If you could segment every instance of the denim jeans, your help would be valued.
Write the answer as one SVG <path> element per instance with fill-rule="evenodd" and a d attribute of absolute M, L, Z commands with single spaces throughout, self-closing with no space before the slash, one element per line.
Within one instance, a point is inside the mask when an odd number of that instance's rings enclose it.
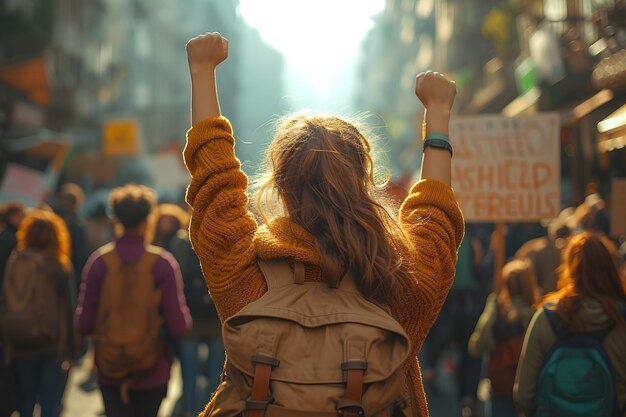
<path fill-rule="evenodd" d="M 221 373 L 223 369 L 225 358 L 224 346 L 220 337 L 214 338 L 203 338 L 199 339 L 191 338 L 183 338 L 179 340 L 179 358 L 181 369 L 183 384 L 183 391 L 182 395 L 183 403 L 187 412 L 198 413 L 203 410 L 211 395 L 219 385 Z M 203 344 L 207 345 L 209 352 L 206 367 L 201 365 L 198 351 L 199 347 Z M 198 392 L 197 380 L 199 376 L 203 376 L 207 379 L 205 390 Z M 199 375 L 201 370 L 206 371 Z"/>
<path fill-rule="evenodd" d="M 23 400 L 19 410 L 21 417 L 31 417 L 35 406 L 38 402 L 41 408 L 41 417 L 58 417 L 60 414 L 63 394 L 67 380 L 67 374 L 62 368 L 62 364 L 55 353 L 54 354 L 43 355 L 15 358 L 15 365 L 19 383 L 22 388 Z"/>

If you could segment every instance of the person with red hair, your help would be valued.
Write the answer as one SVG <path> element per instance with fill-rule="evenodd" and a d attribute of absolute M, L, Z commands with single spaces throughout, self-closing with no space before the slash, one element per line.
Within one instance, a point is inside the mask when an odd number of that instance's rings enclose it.
<path fill-rule="evenodd" d="M 22 403 L 19 408 L 19 415 L 23 417 L 33 416 L 36 403 L 40 404 L 42 417 L 60 416 L 62 398 L 66 383 L 69 360 L 74 357 L 74 333 L 72 328 L 74 276 L 70 258 L 70 239 L 64 220 L 49 210 L 33 209 L 26 215 L 17 232 L 17 248 L 8 260 L 5 276 L 1 319 L 3 332 L 7 342 L 6 358 L 14 362 L 19 386 L 22 391 Z M 38 293 L 34 298 L 25 296 L 33 291 Z M 24 325 L 32 337 L 25 337 Z M 34 319 L 36 327 L 30 327 Z M 42 300 L 31 304 L 31 300 Z M 25 309 L 24 302 L 29 302 Z"/>
<path fill-rule="evenodd" d="M 610 362 L 616 396 L 616 410 L 624 410 L 626 405 L 626 321 L 622 314 L 626 304 L 626 282 L 619 268 L 619 255 L 616 247 L 607 237 L 596 232 L 585 231 L 571 238 L 566 248 L 561 262 L 558 290 L 545 296 L 543 300 L 543 307 L 534 316 L 527 331 L 516 377 L 514 396 L 517 408 L 526 416 L 535 415 L 539 387 L 538 378 L 557 340 L 553 325 L 549 316 L 558 316 L 559 324 L 556 328 L 572 335 L 608 331 L 600 343 Z M 577 401 L 584 403 L 585 396 L 578 394 Z M 602 400 L 613 401 L 611 397 Z"/>

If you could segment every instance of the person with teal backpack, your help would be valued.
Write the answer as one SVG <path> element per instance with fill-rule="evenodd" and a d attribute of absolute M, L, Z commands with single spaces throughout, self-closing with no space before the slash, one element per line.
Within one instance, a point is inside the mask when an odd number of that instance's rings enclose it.
<path fill-rule="evenodd" d="M 534 316 L 527 331 L 517 372 L 514 393 L 515 403 L 522 415 L 529 417 L 626 417 L 626 281 L 618 268 L 619 259 L 615 245 L 603 235 L 593 232 L 583 232 L 573 237 L 566 248 L 560 268 L 559 290 L 546 296 L 542 307 Z"/>

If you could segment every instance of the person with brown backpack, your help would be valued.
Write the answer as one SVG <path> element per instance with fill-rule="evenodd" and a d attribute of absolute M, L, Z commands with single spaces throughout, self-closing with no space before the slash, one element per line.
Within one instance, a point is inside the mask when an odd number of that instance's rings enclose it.
<path fill-rule="evenodd" d="M 73 303 L 75 299 L 72 267 L 69 255 L 70 248 L 69 235 L 62 219 L 49 211 L 35 209 L 28 212 L 17 232 L 17 247 L 8 260 L 3 283 L 2 308 L 0 315 L 0 331 L 6 342 L 4 360 L 14 363 L 17 374 L 17 381 L 21 390 L 21 403 L 18 408 L 21 417 L 33 416 L 35 405 L 39 403 L 42 417 L 59 417 L 67 376 L 68 365 L 73 360 L 75 347 L 72 324 Z"/>
<path fill-rule="evenodd" d="M 415 93 L 425 106 L 422 179 L 413 186 L 395 218 L 383 197 L 376 177 L 370 142 L 353 123 L 337 116 L 303 115 L 288 118 L 281 124 L 268 150 L 268 169 L 259 182 L 258 211 L 267 221 L 260 228 L 248 206 L 248 181 L 234 152 L 234 139 L 230 122 L 221 116 L 215 83 L 216 67 L 228 57 L 228 42 L 218 33 L 206 33 L 188 41 L 187 52 L 192 84 L 192 129 L 188 132 L 184 158 L 192 178 L 186 198 L 192 209 L 190 236 L 221 319 L 227 359 L 221 383 L 200 416 L 220 417 L 341 416 L 429 416 L 416 356 L 448 293 L 455 274 L 456 253 L 464 234 L 464 221 L 450 185 L 452 148 L 448 139 L 448 123 L 457 88 L 441 74 L 428 71 L 417 76 Z M 262 203 L 278 202 L 284 214 L 268 219 Z"/>
<path fill-rule="evenodd" d="M 120 236 L 93 253 L 85 266 L 75 321 L 79 332 L 92 337 L 99 383 L 107 417 L 156 417 L 161 403 L 166 394 L 173 358 L 171 344 L 168 339 L 181 337 L 191 328 L 191 319 L 185 301 L 179 265 L 169 252 L 145 243 L 147 219 L 156 202 L 155 192 L 144 185 L 129 184 L 110 191 L 109 203 L 120 228 Z"/>

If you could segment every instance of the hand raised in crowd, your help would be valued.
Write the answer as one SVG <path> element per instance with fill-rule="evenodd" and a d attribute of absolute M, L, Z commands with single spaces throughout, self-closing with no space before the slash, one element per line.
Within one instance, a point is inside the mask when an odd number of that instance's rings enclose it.
<path fill-rule="evenodd" d="M 228 40 L 217 32 L 208 32 L 189 40 L 186 46 L 188 61 L 192 83 L 192 126 L 200 121 L 210 117 L 219 116 L 221 113 L 217 94 L 216 77 L 216 67 L 228 57 Z"/>
<path fill-rule="evenodd" d="M 415 93 L 427 109 L 437 107 L 449 111 L 451 110 L 453 105 L 456 94 L 456 83 L 447 79 L 443 74 L 429 70 L 417 75 Z"/>
<path fill-rule="evenodd" d="M 213 71 L 215 67 L 225 60 L 228 56 L 228 40 L 217 32 L 209 32 L 190 39 L 186 45 L 187 56 L 190 69 L 192 72 Z"/>

